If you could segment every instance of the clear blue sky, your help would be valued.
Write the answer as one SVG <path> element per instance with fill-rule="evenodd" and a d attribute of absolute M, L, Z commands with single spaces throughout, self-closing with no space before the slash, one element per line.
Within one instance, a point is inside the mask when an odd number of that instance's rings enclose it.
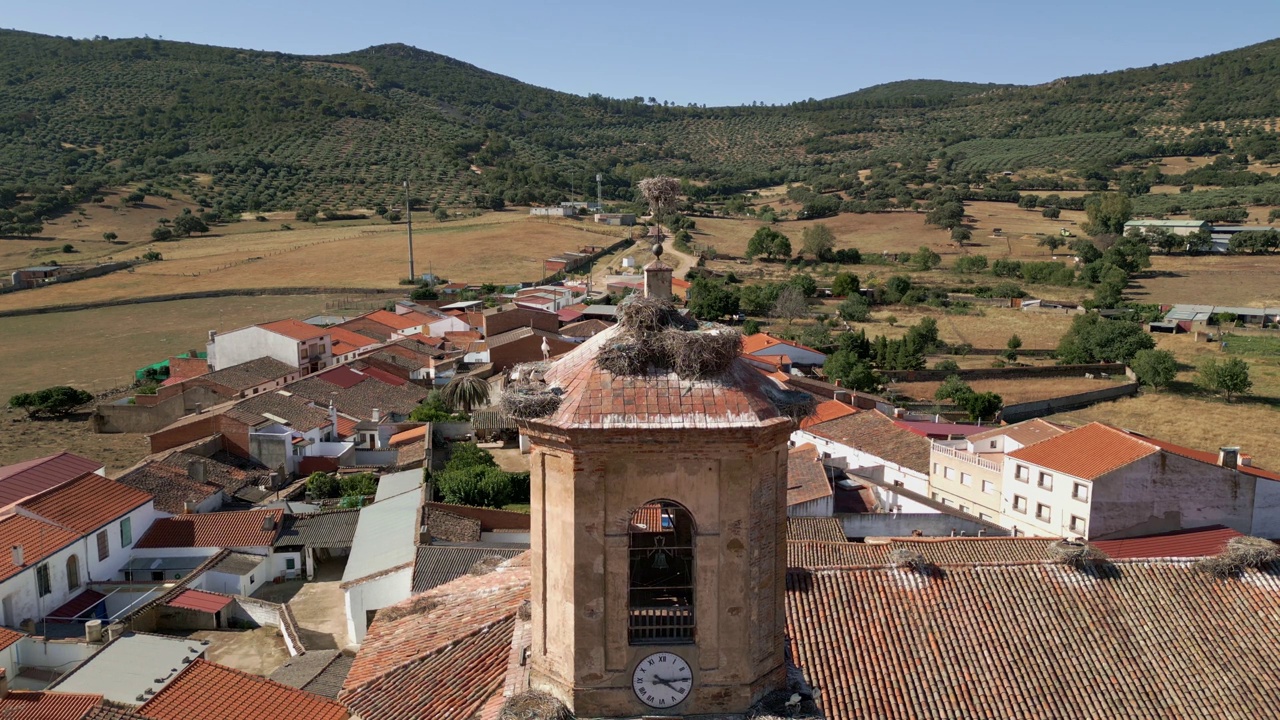
<path fill-rule="evenodd" d="M 883 82 L 917 78 L 1031 84 L 1066 76 L 1174 61 L 1224 51 L 1280 36 L 1280 1 L 1242 0 L 1228 3 L 1181 0 L 1088 0 L 1043 4 L 969 0 L 761 2 L 757 0 L 655 0 L 649 3 L 505 0 L 439 2 L 247 0 L 167 4 L 161 7 L 90 0 L 55 0 L 51 2 L 6 2 L 0 26 L 62 36 L 157 37 L 208 44 L 306 54 L 338 53 L 396 41 L 437 52 L 534 84 L 580 94 L 596 92 L 615 97 L 650 96 L 679 103 L 738 104 L 755 100 L 772 103 L 834 96 Z"/>

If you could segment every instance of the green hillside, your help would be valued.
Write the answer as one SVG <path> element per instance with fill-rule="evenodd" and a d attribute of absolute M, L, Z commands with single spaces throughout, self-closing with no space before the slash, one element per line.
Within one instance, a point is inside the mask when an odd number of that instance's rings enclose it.
<path fill-rule="evenodd" d="M 597 172 L 605 174 L 607 196 L 630 200 L 630 182 L 656 170 L 703 182 L 702 196 L 791 181 L 823 184 L 887 161 L 944 158 L 948 167 L 970 175 L 1035 167 L 1045 171 L 1091 168 L 1158 154 L 1198 154 L 1215 134 L 1240 134 L 1280 115 L 1280 42 L 1275 41 L 1182 63 L 1065 79 L 1032 88 L 921 80 L 891 83 L 823 100 L 773 107 L 678 107 L 647 104 L 640 98 L 581 97 L 533 86 L 433 53 L 394 43 L 331 57 L 308 57 L 151 40 L 77 40 L 0 30 L 0 186 L 10 194 L 46 194 L 43 211 L 58 211 L 58 186 L 94 187 L 134 182 L 188 193 L 204 204 L 226 211 L 291 210 L 307 204 L 322 208 L 368 207 L 392 201 L 405 177 L 412 179 L 420 203 L 460 206 L 494 195 L 510 203 L 550 202 L 589 185 Z"/>

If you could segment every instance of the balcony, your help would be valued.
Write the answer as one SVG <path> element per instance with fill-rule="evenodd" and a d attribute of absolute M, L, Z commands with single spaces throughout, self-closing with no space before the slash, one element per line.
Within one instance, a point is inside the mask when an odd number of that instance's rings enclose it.
<path fill-rule="evenodd" d="M 933 442 L 931 446 L 932 451 L 987 470 L 995 472 L 1001 472 L 1003 467 L 1001 463 L 983 459 L 977 455 L 963 451 Z"/>
<path fill-rule="evenodd" d="M 656 644 L 685 644 L 694 642 L 694 607 L 687 605 L 676 606 L 655 606 L 645 607 L 633 606 L 630 610 L 630 641 L 633 645 Z"/>

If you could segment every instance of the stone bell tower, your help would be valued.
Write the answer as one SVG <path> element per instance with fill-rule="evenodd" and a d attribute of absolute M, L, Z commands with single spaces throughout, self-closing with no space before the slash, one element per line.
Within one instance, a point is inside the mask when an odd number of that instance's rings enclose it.
<path fill-rule="evenodd" d="M 787 440 L 794 424 L 776 407 L 778 388 L 738 358 L 739 336 L 728 328 L 699 329 L 670 306 L 670 270 L 658 259 L 646 269 L 646 286 L 667 289 L 620 307 L 620 323 L 592 338 L 545 370 L 545 391 L 559 399 L 554 410 L 518 421 L 532 445 L 532 639 L 530 685 L 559 697 L 580 718 L 630 718 L 649 716 L 738 718 L 766 693 L 785 687 L 784 618 Z"/>

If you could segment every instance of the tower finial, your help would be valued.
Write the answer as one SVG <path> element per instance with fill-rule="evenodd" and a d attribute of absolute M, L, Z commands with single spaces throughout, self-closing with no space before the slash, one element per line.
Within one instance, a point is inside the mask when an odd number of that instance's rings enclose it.
<path fill-rule="evenodd" d="M 660 259 L 664 251 L 663 245 L 660 241 L 659 243 L 655 243 L 652 247 L 652 251 L 656 259 Z"/>

